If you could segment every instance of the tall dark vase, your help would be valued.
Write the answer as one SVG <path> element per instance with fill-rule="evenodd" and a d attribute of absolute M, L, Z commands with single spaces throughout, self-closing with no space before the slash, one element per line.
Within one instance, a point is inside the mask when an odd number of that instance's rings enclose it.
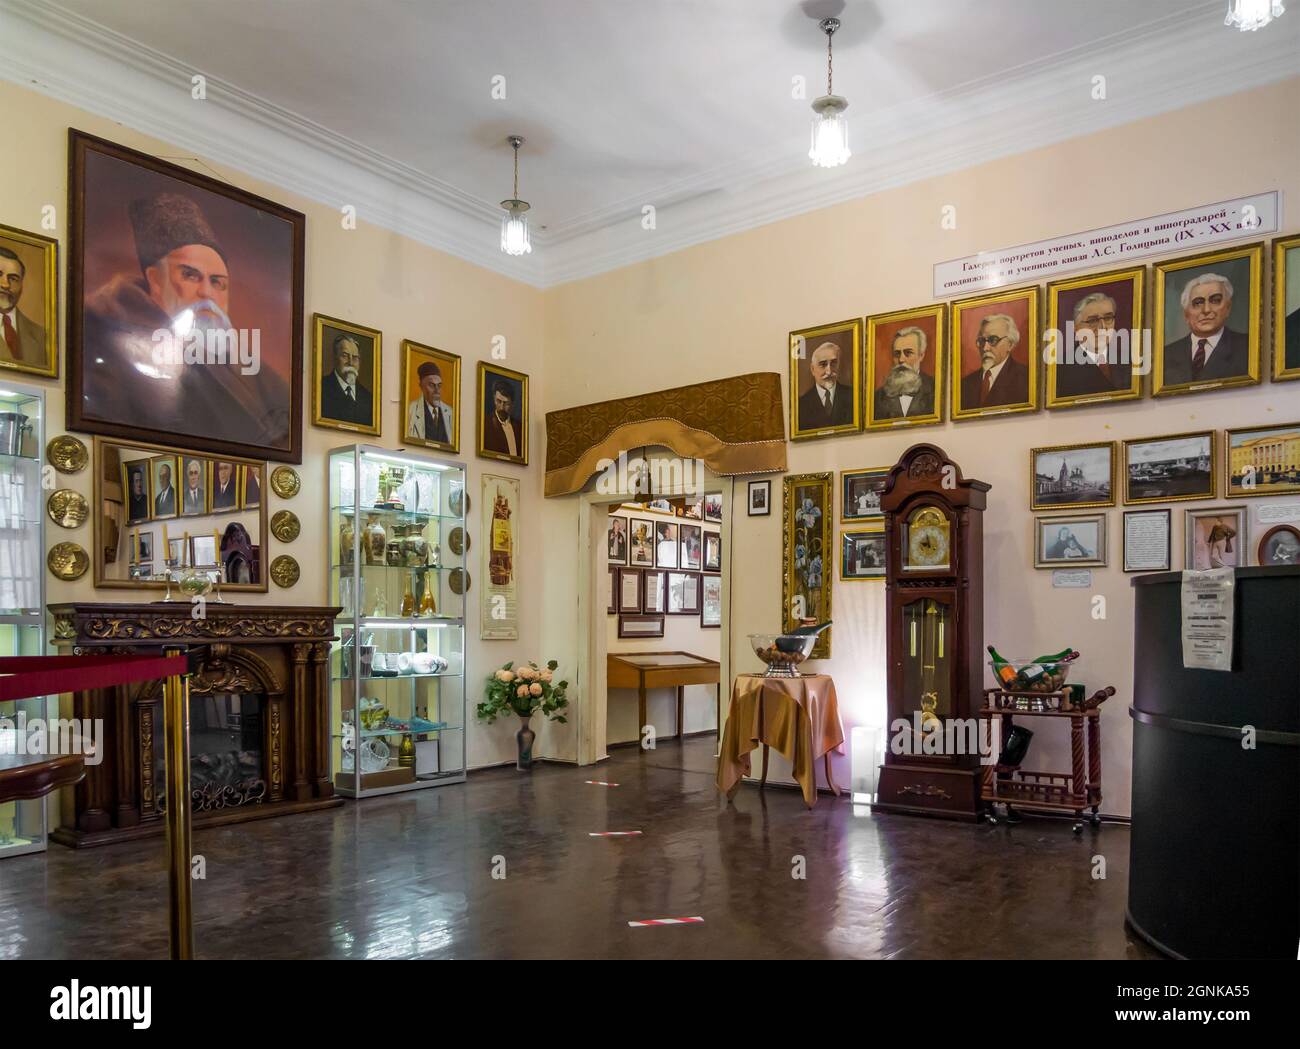
<path fill-rule="evenodd" d="M 535 733 L 529 726 L 531 718 L 521 717 L 521 729 L 516 733 L 517 749 L 517 769 L 521 771 L 530 771 L 533 763 L 533 747 L 535 739 Z"/>

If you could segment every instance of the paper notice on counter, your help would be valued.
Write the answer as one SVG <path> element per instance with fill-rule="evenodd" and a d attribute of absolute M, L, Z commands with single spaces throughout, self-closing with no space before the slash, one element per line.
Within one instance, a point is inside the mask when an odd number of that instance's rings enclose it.
<path fill-rule="evenodd" d="M 1202 571 L 1186 570 L 1182 572 L 1181 599 L 1183 667 L 1231 672 L 1233 651 L 1235 571 L 1232 567 Z"/>

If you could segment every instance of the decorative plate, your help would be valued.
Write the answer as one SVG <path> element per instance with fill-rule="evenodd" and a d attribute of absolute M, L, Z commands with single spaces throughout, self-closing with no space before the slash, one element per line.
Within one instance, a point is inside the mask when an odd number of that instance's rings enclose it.
<path fill-rule="evenodd" d="M 64 528 L 73 529 L 83 524 L 88 517 L 89 509 L 86 499 L 79 493 L 70 489 L 56 489 L 47 499 L 47 514 L 52 521 Z"/>
<path fill-rule="evenodd" d="M 453 487 L 449 495 L 448 503 L 451 514 L 458 517 L 467 514 L 470 508 L 470 498 L 462 487 Z"/>
<path fill-rule="evenodd" d="M 463 555 L 470 547 L 471 543 L 469 535 L 459 526 L 455 526 L 448 535 L 448 546 L 455 555 Z"/>
<path fill-rule="evenodd" d="M 52 439 L 47 443 L 46 452 L 47 458 L 60 473 L 76 473 L 85 468 L 88 461 L 88 452 L 84 443 L 75 437 L 65 434 Z"/>
<path fill-rule="evenodd" d="M 74 581 L 86 573 L 90 563 L 88 554 L 79 544 L 71 542 L 60 542 L 49 549 L 47 556 L 47 567 L 56 578 L 63 581 Z"/>
<path fill-rule="evenodd" d="M 283 553 L 272 560 L 270 567 L 270 578 L 281 588 L 290 588 L 296 584 L 300 577 L 300 568 L 296 559 L 289 555 Z"/>
<path fill-rule="evenodd" d="M 283 543 L 290 543 L 299 536 L 301 527 L 299 518 L 291 510 L 283 509 L 276 512 L 272 517 L 270 524 L 270 530 L 274 538 Z"/>
<path fill-rule="evenodd" d="M 449 573 L 448 584 L 453 593 L 457 595 L 463 595 L 470 587 L 472 581 L 468 573 L 465 569 L 457 567 Z"/>
<path fill-rule="evenodd" d="M 282 498 L 291 498 L 299 492 L 301 487 L 301 481 L 297 472 L 292 467 L 280 465 L 271 472 L 271 486 L 276 495 Z"/>

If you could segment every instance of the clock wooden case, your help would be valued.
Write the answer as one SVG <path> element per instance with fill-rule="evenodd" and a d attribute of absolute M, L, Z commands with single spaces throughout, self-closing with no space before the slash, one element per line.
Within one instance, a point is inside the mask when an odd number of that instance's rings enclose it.
<path fill-rule="evenodd" d="M 964 478 L 959 467 L 936 445 L 918 444 L 908 449 L 889 473 L 881 501 L 887 540 L 886 598 L 887 610 L 887 700 L 890 743 L 899 737 L 905 744 L 902 754 L 887 746 L 885 764 L 880 771 L 876 808 L 886 811 L 974 820 L 979 816 L 980 767 L 975 728 L 945 733 L 948 722 L 977 727 L 983 680 L 983 515 L 989 483 Z"/>

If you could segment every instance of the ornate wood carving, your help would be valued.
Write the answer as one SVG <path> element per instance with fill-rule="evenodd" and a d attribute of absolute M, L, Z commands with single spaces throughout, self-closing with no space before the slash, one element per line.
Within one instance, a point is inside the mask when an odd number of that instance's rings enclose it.
<path fill-rule="evenodd" d="M 139 708 L 140 780 L 141 814 L 143 818 L 155 818 L 160 815 L 154 791 L 154 714 L 155 708 L 153 704 L 141 704 Z"/>

